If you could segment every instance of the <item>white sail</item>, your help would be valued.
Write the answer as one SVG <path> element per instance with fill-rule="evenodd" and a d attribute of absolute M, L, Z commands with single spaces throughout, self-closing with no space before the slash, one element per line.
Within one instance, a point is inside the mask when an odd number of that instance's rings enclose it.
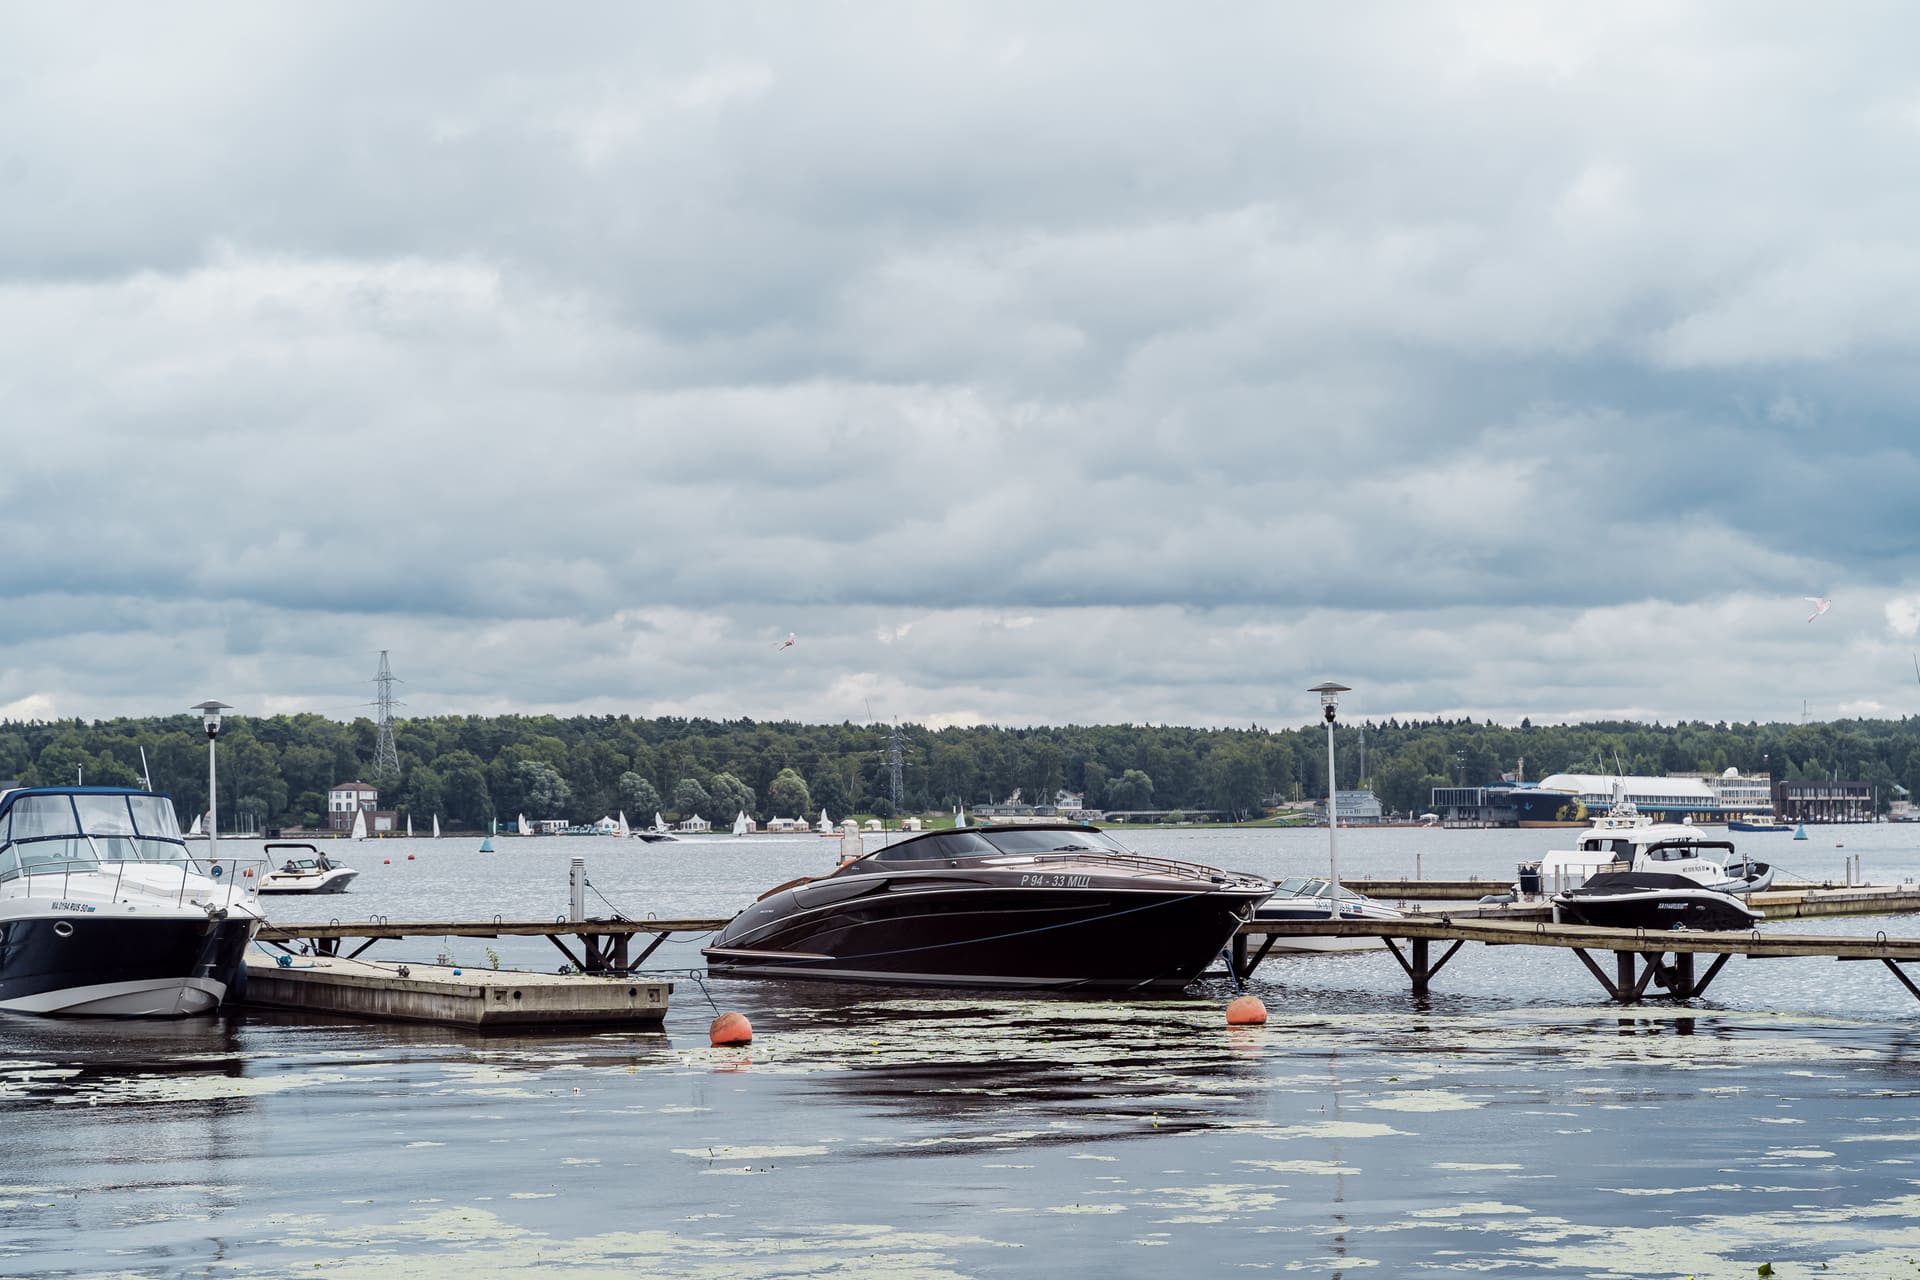
<path fill-rule="evenodd" d="M 522 836 L 527 836 L 531 834 L 531 828 L 529 823 L 524 814 L 520 813 L 517 819 L 517 833 Z"/>
<path fill-rule="evenodd" d="M 364 808 L 356 808 L 350 835 L 352 839 L 357 841 L 366 839 L 368 835 L 366 820 L 366 812 Z"/>
<path fill-rule="evenodd" d="M 962 804 L 956 808 L 956 816 L 954 824 L 956 828 L 967 826 L 967 821 L 964 812 L 964 805 Z"/>
<path fill-rule="evenodd" d="M 413 831 L 410 812 L 407 817 L 406 834 L 408 838 L 413 838 Z"/>
<path fill-rule="evenodd" d="M 200 836 L 204 834 L 203 827 L 203 815 L 197 812 L 190 827 L 186 834 L 190 836 Z"/>
<path fill-rule="evenodd" d="M 733 835 L 738 836 L 748 834 L 750 827 L 750 822 L 742 809 L 738 814 L 733 825 Z"/>
<path fill-rule="evenodd" d="M 441 832 L 437 814 L 433 816 L 432 837 L 436 839 L 441 838 Z"/>
<path fill-rule="evenodd" d="M 618 823 L 617 830 L 619 835 L 624 838 L 630 837 L 632 833 L 628 821 L 625 817 L 624 810 L 620 810 L 618 814 Z"/>
<path fill-rule="evenodd" d="M 653 829 L 656 833 L 666 833 L 668 829 L 661 816 L 660 812 L 656 811 L 654 818 Z"/>
<path fill-rule="evenodd" d="M 834 833 L 835 829 L 828 819 L 827 811 L 822 808 L 816 830 L 823 834 L 829 834 Z"/>

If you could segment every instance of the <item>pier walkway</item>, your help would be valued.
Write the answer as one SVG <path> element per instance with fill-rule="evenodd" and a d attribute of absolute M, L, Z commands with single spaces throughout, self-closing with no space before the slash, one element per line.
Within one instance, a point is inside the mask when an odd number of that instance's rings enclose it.
<path fill-rule="evenodd" d="M 1642 999 L 1651 983 L 1678 1000 L 1700 996 L 1733 955 L 1754 959 L 1814 957 L 1846 961 L 1878 960 L 1919 1000 L 1920 986 L 1899 966 L 1920 962 L 1920 938 L 1889 938 L 1883 933 L 1852 937 L 1744 931 L 1733 932 L 1657 931 L 1611 928 L 1487 917 L 1462 919 L 1433 913 L 1396 920 L 1251 922 L 1234 939 L 1231 957 L 1237 977 L 1253 974 L 1278 939 L 1286 937 L 1381 937 L 1410 980 L 1414 994 L 1425 994 L 1433 977 L 1470 941 L 1489 946 L 1545 947 L 1571 950 L 1617 1002 L 1634 1003 Z M 1612 952 L 1612 975 L 1592 955 Z M 1698 956 L 1713 957 L 1704 973 L 1695 975 Z M 1436 960 L 1431 957 L 1434 942 L 1449 944 Z"/>
<path fill-rule="evenodd" d="M 1250 922 L 1235 937 L 1230 956 L 1236 976 L 1244 979 L 1257 970 L 1281 937 L 1381 937 L 1419 995 L 1466 944 L 1544 947 L 1572 951 L 1614 999 L 1629 1004 L 1645 997 L 1650 987 L 1679 1000 L 1701 995 L 1733 955 L 1757 959 L 1797 957 L 1880 962 L 1919 1000 L 1920 986 L 1900 966 L 1920 962 L 1920 938 L 1812 935 L 1765 931 L 1719 932 L 1623 930 L 1554 923 L 1546 902 L 1478 905 L 1413 912 L 1401 919 Z M 392 921 L 376 916 L 368 920 L 262 926 L 258 939 L 286 952 L 355 959 L 379 941 L 429 937 L 497 938 L 504 936 L 546 937 L 580 974 L 633 977 L 670 936 L 714 934 L 728 923 L 725 918 L 548 920 Z M 1752 901 L 1774 920 L 1798 916 L 1881 915 L 1920 910 L 1920 885 L 1801 889 L 1752 896 Z M 1594 959 L 1596 953 L 1612 953 L 1611 966 Z M 1698 956 L 1711 957 L 1702 973 L 1696 969 Z M 1434 942 L 1445 948 L 1434 958 Z"/>

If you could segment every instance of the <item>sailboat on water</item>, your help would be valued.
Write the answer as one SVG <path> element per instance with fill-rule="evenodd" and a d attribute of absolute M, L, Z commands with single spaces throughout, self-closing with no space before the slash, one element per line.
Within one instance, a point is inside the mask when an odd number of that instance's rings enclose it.
<path fill-rule="evenodd" d="M 406 836 L 410 839 L 414 836 L 410 812 L 407 817 Z"/>
<path fill-rule="evenodd" d="M 623 810 L 619 810 L 617 817 L 617 834 L 623 838 L 629 837 L 633 834 Z"/>
<path fill-rule="evenodd" d="M 521 836 L 528 836 L 532 834 L 531 827 L 523 812 L 517 816 L 517 834 Z"/>
<path fill-rule="evenodd" d="M 433 815 L 432 832 L 432 838 L 436 839 L 441 838 L 441 832 L 437 814 Z"/>
<path fill-rule="evenodd" d="M 732 834 L 737 837 L 749 834 L 752 825 L 742 809 L 738 813 L 733 825 Z"/>
<path fill-rule="evenodd" d="M 356 807 L 354 819 L 350 833 L 350 839 L 357 841 L 365 840 L 368 836 L 366 817 L 366 809 Z"/>
<path fill-rule="evenodd" d="M 956 807 L 956 813 L 954 825 L 957 829 L 968 826 L 963 803 Z"/>
<path fill-rule="evenodd" d="M 203 815 L 197 812 L 190 827 L 185 834 L 185 839 L 206 838 L 206 833 L 203 828 Z"/>
<path fill-rule="evenodd" d="M 818 821 L 815 828 L 818 834 L 824 836 L 838 836 L 838 831 L 829 820 L 827 810 L 823 807 Z"/>

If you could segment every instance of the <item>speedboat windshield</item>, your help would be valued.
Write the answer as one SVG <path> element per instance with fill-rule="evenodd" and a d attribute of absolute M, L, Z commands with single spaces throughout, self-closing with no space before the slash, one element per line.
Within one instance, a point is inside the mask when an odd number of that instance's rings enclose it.
<path fill-rule="evenodd" d="M 140 861 L 192 864 L 170 804 L 164 797 L 116 792 L 27 792 L 14 793 L 0 816 L 0 880 L 9 879 L 25 871 Z"/>
<path fill-rule="evenodd" d="M 1011 828 L 1004 830 L 984 830 L 980 833 L 983 839 L 1000 853 L 1009 855 L 1083 851 L 1107 853 L 1129 853 L 1126 847 L 1104 833 L 1093 829 L 1027 829 Z"/>

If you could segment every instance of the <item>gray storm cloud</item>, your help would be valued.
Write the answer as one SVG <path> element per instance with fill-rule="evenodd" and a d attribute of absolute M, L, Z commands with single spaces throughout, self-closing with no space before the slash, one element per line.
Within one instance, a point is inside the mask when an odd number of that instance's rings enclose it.
<path fill-rule="evenodd" d="M 543 709 L 826 719 L 1241 722 L 1307 714 L 1305 686 L 1331 672 L 1378 698 L 1362 714 L 1751 719 L 1903 706 L 1916 584 L 1911 352 L 1920 200 L 1902 174 L 1920 138 L 1920 88 L 1901 56 L 1920 20 L 1886 7 L 1843 25 L 1788 6 L 1650 5 L 1546 16 L 1529 5 L 1372 5 L 1325 13 L 1229 6 L 1202 24 L 1154 6 L 716 7 L 682 13 L 581 5 L 567 19 L 456 7 L 11 10 L 0 43 L 0 539 L 0 713 L 105 715 L 170 710 L 205 697 L 349 715 L 382 647 L 410 680 L 410 711 Z M 1806 593 L 1837 601 L 1816 628 L 1797 612 Z"/>

